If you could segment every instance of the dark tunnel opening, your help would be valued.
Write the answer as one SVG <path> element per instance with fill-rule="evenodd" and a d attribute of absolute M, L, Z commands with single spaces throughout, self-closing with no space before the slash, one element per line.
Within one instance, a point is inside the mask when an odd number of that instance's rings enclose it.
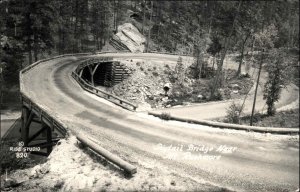
<path fill-rule="evenodd" d="M 92 80 L 91 77 L 93 76 L 94 84 L 96 86 L 111 86 L 112 84 L 113 79 L 112 74 L 112 62 L 105 62 L 98 64 L 97 69 L 96 67 L 97 65 L 92 65 L 84 67 L 82 73 L 82 78 L 89 83 L 92 84 Z M 93 75 L 91 74 L 89 67 L 93 70 L 96 68 L 95 70 Z"/>

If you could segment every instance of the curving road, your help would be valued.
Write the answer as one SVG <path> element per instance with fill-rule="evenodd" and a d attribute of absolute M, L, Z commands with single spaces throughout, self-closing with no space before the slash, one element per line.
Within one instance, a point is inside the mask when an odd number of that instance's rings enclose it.
<path fill-rule="evenodd" d="M 184 179 L 192 179 L 198 182 L 208 182 L 214 185 L 240 191 L 294 191 L 299 188 L 299 150 L 298 137 L 252 133 L 214 129 L 204 126 L 192 126 L 182 123 L 167 122 L 139 113 L 130 112 L 115 106 L 107 101 L 85 92 L 75 81 L 71 76 L 71 73 L 84 57 L 66 57 L 41 63 L 26 73 L 22 79 L 23 84 L 22 89 L 25 94 L 61 122 L 75 134 L 81 132 L 96 139 L 100 145 L 137 166 L 138 170 L 158 169 L 161 174 L 175 174 Z M 150 54 L 111 53 L 96 56 L 112 56 L 117 59 L 130 58 L 155 59 L 170 61 L 177 61 L 177 56 Z M 189 157 L 188 148 L 191 144 L 200 147 L 208 147 L 213 150 L 207 153 L 192 151 Z M 221 155 L 219 160 L 195 159 L 191 157 L 201 157 L 198 155 Z M 222 153 L 216 150 L 225 145 L 233 149 L 232 153 Z M 173 157 L 166 158 L 166 152 L 172 152 Z M 172 145 L 178 148 L 166 149 Z"/>

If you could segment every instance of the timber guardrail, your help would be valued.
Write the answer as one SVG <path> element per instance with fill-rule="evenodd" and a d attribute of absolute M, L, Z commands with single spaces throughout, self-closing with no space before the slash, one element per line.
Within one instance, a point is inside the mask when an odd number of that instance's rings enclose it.
<path fill-rule="evenodd" d="M 105 158 L 119 167 L 125 171 L 125 173 L 132 175 L 133 174 L 137 172 L 137 168 L 134 166 L 125 161 L 114 154 L 113 154 L 102 147 L 100 146 L 88 137 L 87 137 L 81 133 L 80 132 L 77 136 L 77 138 L 83 145 L 88 147 L 98 154 Z"/>
<path fill-rule="evenodd" d="M 161 54 L 172 55 L 185 56 L 189 56 L 191 57 L 194 56 L 189 54 L 185 53 L 187 54 L 183 53 L 178 53 L 166 52 L 152 51 L 149 51 L 145 53 L 149 53 Z"/>
<path fill-rule="evenodd" d="M 22 93 L 21 92 L 22 102 L 28 109 L 32 110 L 39 119 L 40 121 L 45 123 L 50 127 L 56 128 L 63 136 L 66 136 L 68 133 L 64 126 L 62 124 L 55 120 L 55 118 L 53 117 L 43 109 L 37 105 L 37 104 L 27 97 Z"/>
<path fill-rule="evenodd" d="M 168 115 L 168 120 L 172 120 L 184 122 L 197 124 L 209 126 L 219 128 L 230 129 L 241 130 L 258 132 L 262 133 L 266 133 L 285 134 L 299 134 L 299 128 L 291 128 L 271 127 L 264 127 L 252 126 L 236 124 L 225 123 L 212 121 L 206 120 L 198 120 L 187 118 L 180 117 Z M 162 113 L 152 112 L 148 112 L 149 115 L 153 115 L 153 116 L 161 118 L 162 117 Z"/>

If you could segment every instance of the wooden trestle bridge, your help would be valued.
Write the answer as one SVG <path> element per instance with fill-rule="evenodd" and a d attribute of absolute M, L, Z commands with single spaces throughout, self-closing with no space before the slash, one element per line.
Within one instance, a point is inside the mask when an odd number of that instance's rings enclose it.
<path fill-rule="evenodd" d="M 72 77 L 77 81 L 82 88 L 101 97 L 103 97 L 120 106 L 130 110 L 135 110 L 138 106 L 95 87 L 95 85 L 105 86 L 110 87 L 128 78 L 132 72 L 118 61 L 114 61 L 112 57 L 103 57 L 101 58 L 93 58 L 87 59 L 80 63 L 72 73 Z M 21 88 L 22 106 L 22 122 L 21 131 L 22 139 L 24 142 L 24 147 L 39 147 L 42 149 L 46 148 L 46 152 L 36 151 L 30 153 L 46 156 L 50 154 L 54 145 L 56 144 L 61 137 L 65 137 L 68 133 L 64 126 L 58 122 L 46 112 L 23 94 Z M 35 139 L 41 135 L 46 135 L 46 139 L 44 141 L 36 143 Z M 40 124 L 40 129 L 36 130 L 32 130 L 31 126 L 32 122 Z M 20 72 L 20 76 L 33 67 L 39 63 L 35 63 Z M 54 137 L 53 131 L 57 130 L 59 137 Z"/>

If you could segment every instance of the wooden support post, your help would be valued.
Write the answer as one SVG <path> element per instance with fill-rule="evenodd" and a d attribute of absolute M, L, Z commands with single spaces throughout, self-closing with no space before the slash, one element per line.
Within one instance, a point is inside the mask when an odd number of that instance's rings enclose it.
<path fill-rule="evenodd" d="M 79 73 L 79 77 L 82 77 L 83 69 L 81 69 Z"/>
<path fill-rule="evenodd" d="M 94 75 L 97 69 L 100 64 L 97 64 L 92 71 L 91 77 L 92 81 L 92 85 L 94 86 Z"/>
<path fill-rule="evenodd" d="M 24 143 L 24 146 L 28 146 L 29 136 L 29 128 L 32 121 L 34 115 L 32 111 L 31 110 L 28 118 L 28 114 L 29 110 L 26 108 L 25 110 L 23 106 L 23 110 L 22 110 L 24 122 L 22 126 L 22 139 Z"/>
<path fill-rule="evenodd" d="M 55 130 L 54 125 L 54 120 L 52 118 L 51 124 L 51 128 L 52 132 L 54 132 L 54 128 Z"/>
<path fill-rule="evenodd" d="M 43 132 L 44 132 L 47 127 L 45 126 L 43 126 L 40 130 L 35 133 L 32 137 L 28 139 L 28 143 L 30 143 L 32 141 L 39 135 Z"/>
<path fill-rule="evenodd" d="M 93 74 L 93 70 L 91 65 L 88 65 L 88 68 L 90 73 L 91 79 L 90 78 L 92 86 L 94 86 L 94 81 Z"/>
<path fill-rule="evenodd" d="M 52 151 L 52 132 L 53 124 L 49 127 L 47 127 L 47 142 L 49 145 L 47 147 L 47 154 L 49 155 Z"/>
<path fill-rule="evenodd" d="M 102 64 L 100 63 L 96 65 L 92 72 L 93 76 L 94 75 L 96 71 L 99 66 L 100 65 Z"/>
<path fill-rule="evenodd" d="M 44 156 L 48 156 L 48 154 L 43 152 L 37 151 L 32 151 L 31 154 L 34 154 Z"/>
<path fill-rule="evenodd" d="M 24 142 L 25 137 L 24 130 L 26 123 L 26 122 L 28 118 L 29 111 L 28 108 L 27 109 L 24 105 L 22 108 L 22 113 L 21 120 L 22 118 L 21 133 L 21 137 Z"/>

